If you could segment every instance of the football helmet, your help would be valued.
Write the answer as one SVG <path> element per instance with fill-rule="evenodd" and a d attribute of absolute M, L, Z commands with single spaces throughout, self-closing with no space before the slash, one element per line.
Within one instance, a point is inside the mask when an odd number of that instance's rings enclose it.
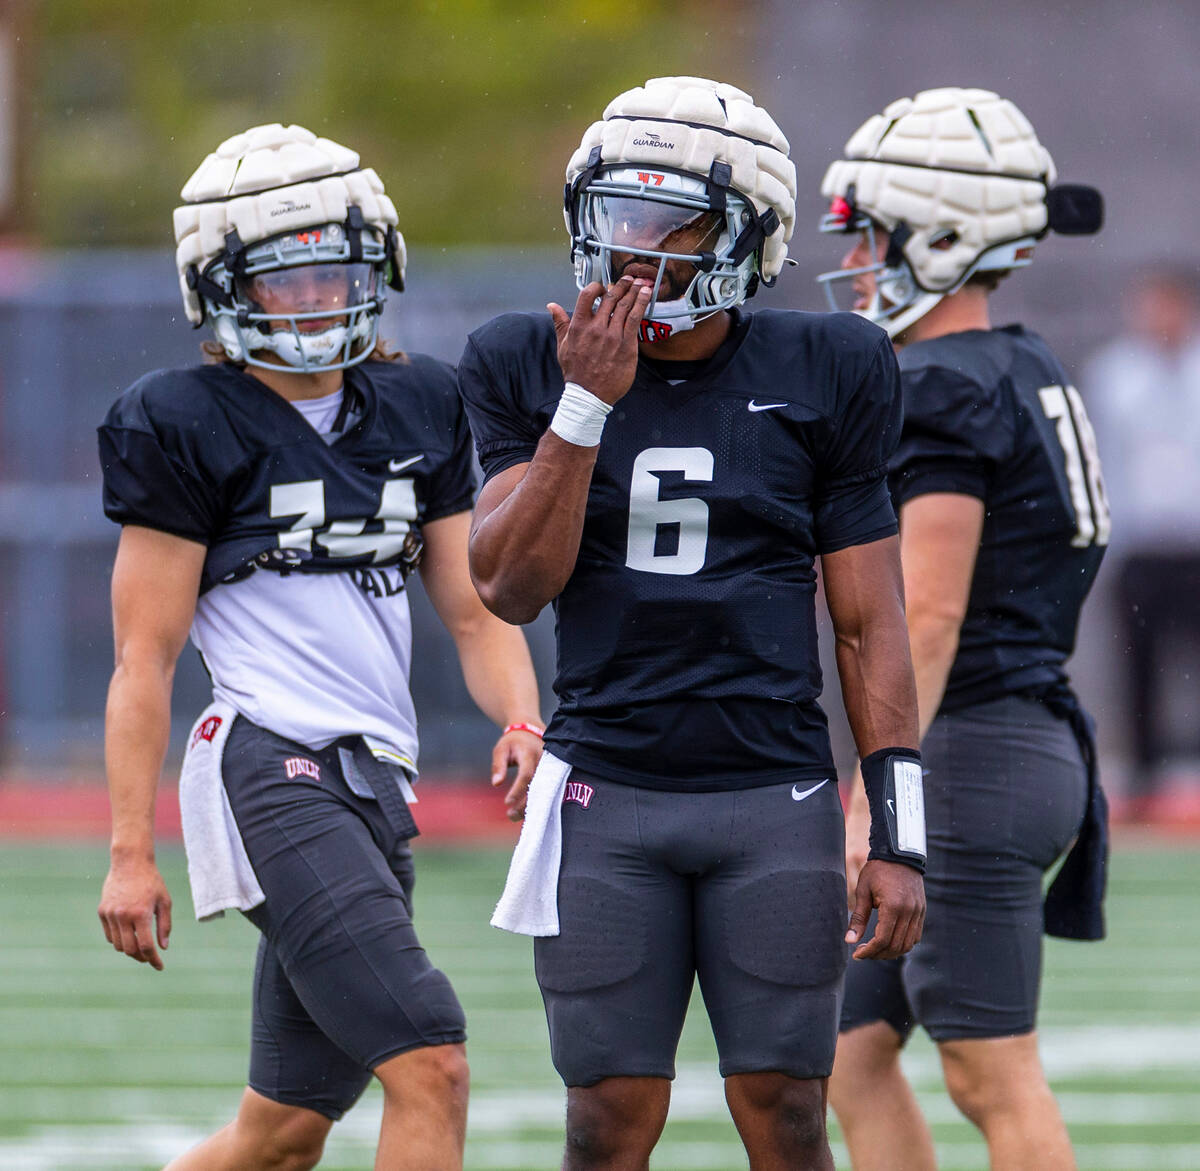
<path fill-rule="evenodd" d="M 744 302 L 762 284 L 773 286 L 786 258 L 795 212 L 795 169 L 788 157 L 789 143 L 773 120 L 748 94 L 730 85 L 693 77 L 654 78 L 612 100 L 601 119 L 589 127 L 567 166 L 564 209 L 578 288 L 596 280 L 609 285 L 631 266 L 655 273 L 652 300 L 643 323 L 642 340 L 659 340 L 712 314 Z M 694 267 L 684 282 L 668 267 L 675 260 Z"/>
<path fill-rule="evenodd" d="M 374 347 L 387 287 L 402 291 L 406 256 L 394 206 L 374 170 L 360 168 L 358 154 L 299 126 L 261 125 L 224 141 L 200 166 L 180 192 L 185 204 L 175 209 L 176 258 L 186 315 L 197 328 L 207 320 L 231 361 L 269 368 L 283 365 L 305 372 L 346 368 L 366 358 Z"/>
<path fill-rule="evenodd" d="M 1100 230 L 1104 211 L 1099 191 L 1083 186 L 1055 186 L 1055 165 L 1027 119 L 1013 103 L 987 90 L 951 87 L 929 90 L 894 102 L 861 126 L 845 145 L 844 157 L 829 166 L 820 189 L 832 205 L 820 224 L 821 232 L 866 232 L 870 257 L 879 257 L 875 232 L 886 231 L 890 238 L 883 258 L 861 267 L 822 273 L 818 277 L 832 309 L 839 309 L 837 293 L 842 283 L 868 273 L 875 274 L 875 294 L 861 313 L 895 337 L 978 272 L 1018 269 L 1031 263 L 1036 243 L 1051 229 L 1066 234 L 1086 234 Z"/>

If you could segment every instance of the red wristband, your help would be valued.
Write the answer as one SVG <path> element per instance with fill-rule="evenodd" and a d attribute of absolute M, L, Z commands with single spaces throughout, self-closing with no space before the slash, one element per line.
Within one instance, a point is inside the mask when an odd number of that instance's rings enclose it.
<path fill-rule="evenodd" d="M 523 722 L 515 722 L 507 725 L 504 729 L 502 735 L 506 735 L 515 731 L 521 731 L 533 734 L 539 738 L 542 738 L 544 734 L 544 729 L 532 724 Z"/>

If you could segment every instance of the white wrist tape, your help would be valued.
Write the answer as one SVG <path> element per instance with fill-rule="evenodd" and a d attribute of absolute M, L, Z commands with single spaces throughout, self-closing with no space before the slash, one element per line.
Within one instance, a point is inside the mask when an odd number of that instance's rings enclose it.
<path fill-rule="evenodd" d="M 586 447 L 594 447 L 599 445 L 606 418 L 612 410 L 612 406 L 574 382 L 567 382 L 550 427 L 559 437 L 573 444 Z"/>

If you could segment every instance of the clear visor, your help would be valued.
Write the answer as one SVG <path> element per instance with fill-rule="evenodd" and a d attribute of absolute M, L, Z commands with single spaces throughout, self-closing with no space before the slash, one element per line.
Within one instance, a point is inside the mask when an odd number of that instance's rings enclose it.
<path fill-rule="evenodd" d="M 345 313 L 375 300 L 377 269 L 367 262 L 298 265 L 236 277 L 237 298 L 251 304 L 251 318 L 287 318 L 306 323 L 312 329 L 345 323 Z M 288 328 L 281 321 L 275 328 Z"/>
<path fill-rule="evenodd" d="M 715 252 L 724 224 L 724 218 L 720 212 L 691 208 L 643 198 L 595 193 L 591 199 L 592 228 L 597 238 L 615 250 L 644 253 L 668 253 L 689 258 L 701 252 Z"/>

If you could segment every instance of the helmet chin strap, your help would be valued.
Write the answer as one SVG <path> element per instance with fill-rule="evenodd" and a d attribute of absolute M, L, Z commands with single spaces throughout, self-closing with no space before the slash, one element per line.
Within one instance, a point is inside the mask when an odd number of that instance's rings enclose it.
<path fill-rule="evenodd" d="M 945 294 L 940 292 L 927 292 L 919 289 L 906 262 L 901 259 L 899 263 L 884 268 L 876 274 L 875 291 L 868 306 L 856 312 L 884 329 L 893 340 L 932 309 L 944 298 Z"/>
<path fill-rule="evenodd" d="M 890 338 L 894 339 L 925 315 L 944 299 L 945 294 L 922 292 L 909 304 L 893 316 L 887 316 L 886 312 L 880 317 L 869 317 L 877 324 L 883 327 Z"/>

